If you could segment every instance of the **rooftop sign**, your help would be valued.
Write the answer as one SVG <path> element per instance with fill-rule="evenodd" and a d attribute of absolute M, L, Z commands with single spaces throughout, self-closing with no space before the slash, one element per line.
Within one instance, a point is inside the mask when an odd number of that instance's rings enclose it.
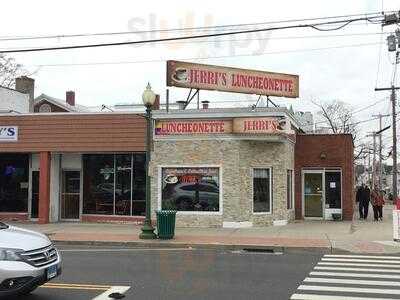
<path fill-rule="evenodd" d="M 234 68 L 220 66 L 199 64 L 171 60 L 167 62 L 167 86 L 174 86 L 178 87 L 220 91 L 241 93 L 295 98 L 299 96 L 299 75 L 286 74 Z"/>

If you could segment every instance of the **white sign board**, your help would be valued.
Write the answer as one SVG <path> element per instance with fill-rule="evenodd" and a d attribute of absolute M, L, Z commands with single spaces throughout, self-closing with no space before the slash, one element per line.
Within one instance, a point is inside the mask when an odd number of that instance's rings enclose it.
<path fill-rule="evenodd" d="M 18 126 L 1 126 L 0 124 L 0 142 L 17 141 L 18 141 Z"/>
<path fill-rule="evenodd" d="M 399 229 L 400 225 L 400 210 L 393 209 L 393 240 L 396 241 L 400 241 Z"/>

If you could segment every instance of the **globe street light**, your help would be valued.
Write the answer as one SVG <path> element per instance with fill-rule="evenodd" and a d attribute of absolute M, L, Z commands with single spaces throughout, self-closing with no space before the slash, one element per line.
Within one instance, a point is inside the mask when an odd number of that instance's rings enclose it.
<path fill-rule="evenodd" d="M 146 148 L 146 158 L 145 162 L 146 182 L 145 181 L 146 187 L 145 199 L 146 201 L 146 215 L 142 231 L 139 236 L 140 239 L 155 239 L 156 237 L 151 221 L 151 206 L 150 185 L 149 168 L 151 145 L 151 137 L 152 132 L 151 127 L 151 109 L 155 101 L 156 97 L 155 93 L 151 89 L 150 83 L 149 82 L 144 93 L 143 91 L 142 97 L 143 103 L 146 108 L 146 121 L 147 125 Z"/>

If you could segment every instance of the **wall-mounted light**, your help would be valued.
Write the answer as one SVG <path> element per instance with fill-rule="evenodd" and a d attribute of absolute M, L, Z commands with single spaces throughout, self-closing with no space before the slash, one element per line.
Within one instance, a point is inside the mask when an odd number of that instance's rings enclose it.
<path fill-rule="evenodd" d="M 327 158 L 327 154 L 325 152 L 321 152 L 320 155 L 320 159 L 324 160 L 325 159 Z"/>

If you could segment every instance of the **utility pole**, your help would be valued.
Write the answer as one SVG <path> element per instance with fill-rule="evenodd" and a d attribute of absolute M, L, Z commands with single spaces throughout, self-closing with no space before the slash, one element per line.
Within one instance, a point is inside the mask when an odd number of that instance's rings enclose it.
<path fill-rule="evenodd" d="M 393 160 L 393 183 L 392 181 L 393 189 L 393 198 L 396 202 L 398 193 L 397 188 L 397 142 L 396 119 L 396 90 L 400 89 L 400 87 L 395 87 L 395 82 L 396 76 L 397 66 L 400 62 L 399 57 L 399 52 L 397 51 L 397 47 L 400 47 L 400 31 L 398 28 L 393 35 L 393 33 L 387 37 L 388 51 L 396 53 L 393 76 L 391 87 L 387 88 L 375 88 L 375 91 L 391 91 L 392 115 L 393 144 L 392 156 Z M 385 15 L 383 20 L 382 26 L 394 25 L 398 25 L 400 22 L 400 13 L 392 13 L 394 14 Z"/>
<path fill-rule="evenodd" d="M 390 128 L 388 127 L 387 127 L 383 129 L 382 126 L 382 118 L 390 116 L 390 114 L 383 115 L 380 113 L 377 115 L 372 115 L 372 117 L 378 117 L 379 119 L 379 131 L 375 134 L 379 134 L 379 167 L 378 180 L 379 190 L 382 190 L 382 175 L 383 177 L 382 170 L 382 135 L 381 133 L 386 130 Z"/>
<path fill-rule="evenodd" d="M 371 176 L 370 172 L 371 164 L 371 154 L 372 153 L 368 152 L 368 185 L 372 184 L 371 183 Z"/>
<path fill-rule="evenodd" d="M 375 88 L 375 91 L 386 91 L 391 90 L 392 113 L 392 118 L 393 140 L 393 148 L 392 152 L 393 164 L 393 184 L 392 182 L 393 190 L 393 199 L 397 200 L 397 145 L 397 138 L 396 133 L 397 135 L 396 124 L 396 90 L 400 89 L 400 87 L 395 87 L 393 84 L 392 87 L 388 88 Z"/>
<path fill-rule="evenodd" d="M 373 138 L 373 154 L 372 171 L 372 181 L 371 188 L 373 188 L 376 184 L 376 134 L 377 136 L 376 132 L 373 132 L 370 134 L 366 136 L 368 137 L 372 136 Z"/>

